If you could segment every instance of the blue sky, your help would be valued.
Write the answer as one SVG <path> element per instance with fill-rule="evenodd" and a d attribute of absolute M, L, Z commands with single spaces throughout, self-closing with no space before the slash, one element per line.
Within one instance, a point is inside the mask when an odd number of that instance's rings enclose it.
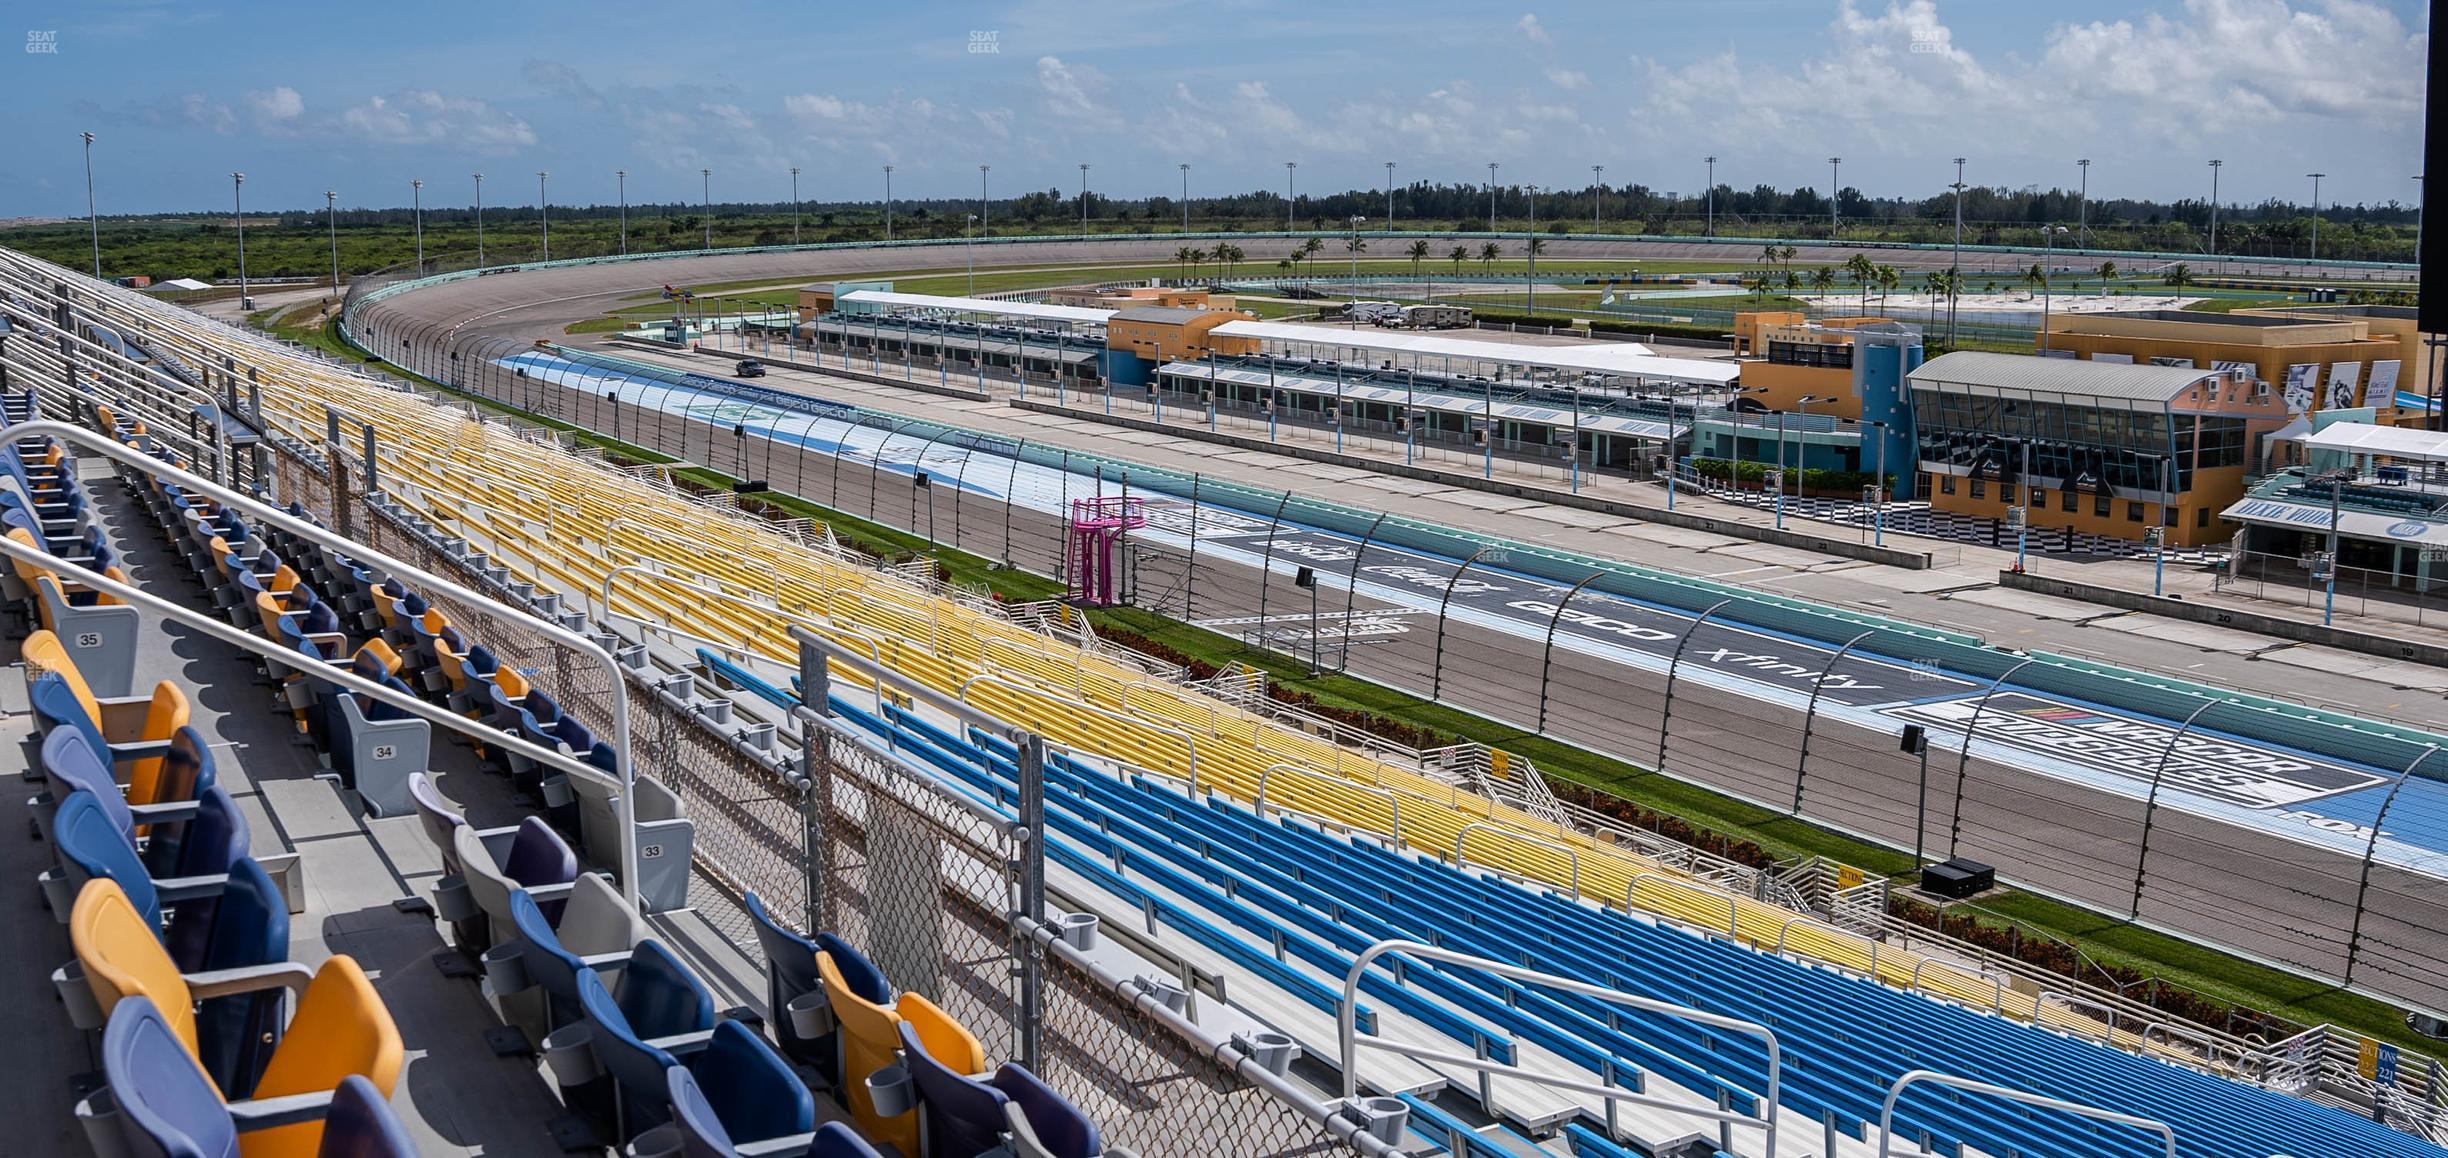
<path fill-rule="evenodd" d="M 625 167 L 632 201 L 694 199 L 709 167 L 716 199 L 786 199 L 793 164 L 808 200 L 880 196 L 885 163 L 899 195 L 973 195 L 984 163 L 997 196 L 1051 186 L 1075 190 L 1083 160 L 1097 190 L 1133 195 L 1177 191 L 1181 161 L 1192 164 L 1192 192 L 1282 188 L 1284 160 L 1298 160 L 1302 192 L 1381 185 L 1390 159 L 1400 179 L 1481 180 L 1494 160 L 1504 181 L 1583 186 L 1600 163 L 1609 182 L 1688 192 L 1701 187 L 1705 154 L 1730 184 L 1824 185 L 1829 154 L 1844 155 L 1843 183 L 1876 194 L 1935 192 L 1963 154 L 1976 184 L 2073 186 L 2076 157 L 2091 157 L 2093 195 L 2206 196 L 2208 157 L 2224 157 L 2223 199 L 2308 198 L 2307 172 L 2323 170 L 2326 201 L 2414 199 L 2420 166 L 2425 9 L 2415 0 L 1650 0 L 1535 5 L 1208 2 L 583 4 L 552 2 L 276 5 L 195 0 L 81 0 L 18 10 L 34 52 L 10 52 L 0 82 L 14 139 L 0 177 L 0 218 L 83 213 L 79 131 L 93 130 L 104 213 L 214 208 L 227 203 L 230 170 L 246 170 L 249 208 L 319 206 L 328 187 L 347 205 L 406 205 L 410 178 L 424 178 L 428 203 L 467 204 L 473 171 L 485 171 L 487 204 L 533 204 L 536 169 L 551 170 L 553 201 L 608 202 Z"/>

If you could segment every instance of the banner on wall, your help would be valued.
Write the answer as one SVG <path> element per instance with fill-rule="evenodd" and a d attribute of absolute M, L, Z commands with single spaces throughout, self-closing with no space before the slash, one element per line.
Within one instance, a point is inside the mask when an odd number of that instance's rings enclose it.
<path fill-rule="evenodd" d="M 2096 362 L 2124 364 L 2130 364 L 2134 361 L 2132 355 L 2119 353 L 2094 353 L 2089 360 Z"/>
<path fill-rule="evenodd" d="M 2383 360 L 2374 362 L 2364 390 L 2364 404 L 2368 406 L 2395 406 L 2398 383 L 2402 364 L 2400 360 Z"/>
<path fill-rule="evenodd" d="M 2343 409 L 2357 406 L 2359 402 L 2357 387 L 2362 365 L 2361 361 L 2340 361 L 2332 364 L 2326 394 L 2324 409 Z"/>
<path fill-rule="evenodd" d="M 2152 356 L 2149 360 L 2150 365 L 2192 368 L 2198 368 L 2198 360 L 2188 357 Z"/>
<path fill-rule="evenodd" d="M 2318 363 L 2299 363 L 2288 365 L 2284 386 L 2284 397 L 2288 412 L 2292 414 L 2304 413 L 2314 408 L 2319 367 Z"/>

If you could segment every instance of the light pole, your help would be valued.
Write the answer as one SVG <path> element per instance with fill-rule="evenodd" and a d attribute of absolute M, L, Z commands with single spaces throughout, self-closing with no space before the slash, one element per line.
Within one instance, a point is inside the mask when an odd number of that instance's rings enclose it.
<path fill-rule="evenodd" d="M 1088 175 L 1091 167 L 1090 163 L 1083 162 L 1078 165 L 1081 176 L 1080 212 L 1081 216 L 1081 232 L 1083 236 L 1088 230 Z"/>
<path fill-rule="evenodd" d="M 96 138 L 92 131 L 81 132 L 84 149 L 86 183 L 88 196 L 89 224 L 91 232 L 94 276 L 98 281 L 101 277 L 101 268 L 99 256 L 98 226 L 92 164 L 92 146 Z"/>
<path fill-rule="evenodd" d="M 974 214 L 965 215 L 967 220 L 965 248 L 967 255 L 967 296 L 974 296 L 974 243 L 978 216 Z"/>
<path fill-rule="evenodd" d="M 1349 260 L 1351 299 L 1351 303 L 1347 310 L 1351 330 L 1357 330 L 1357 283 L 1356 262 L 1359 245 L 1357 234 L 1358 225 L 1365 220 L 1364 216 L 1354 215 L 1349 218 L 1350 234 L 1347 244 Z"/>
<path fill-rule="evenodd" d="M 1488 180 L 1489 208 L 1489 233 L 1497 232 L 1496 215 L 1496 191 L 1495 180 L 1498 167 L 1498 162 L 1488 162 L 1487 167 L 1489 175 Z"/>
<path fill-rule="evenodd" d="M 2040 349 L 2045 353 L 2049 348 L 2049 326 L 2053 296 L 2053 237 L 2068 231 L 2061 226 L 2049 224 L 2042 227 L 2044 242 L 2044 260 L 2042 264 L 2043 322 L 2039 335 Z"/>
<path fill-rule="evenodd" d="M 1714 183 L 1713 168 L 1718 159 L 1714 154 L 1705 158 L 1707 165 L 1706 222 L 1703 235 L 1713 238 L 1713 205 Z"/>
<path fill-rule="evenodd" d="M 2318 261 L 2318 250 L 2319 228 L 2321 220 L 2320 181 L 2327 174 L 2316 172 L 2308 175 L 2313 182 L 2312 219 L 2310 246 L 2310 261 Z"/>
<path fill-rule="evenodd" d="M 542 248 L 542 260 L 549 261 L 549 206 L 546 191 L 548 172 L 539 170 L 537 174 L 539 181 L 539 217 Z"/>
<path fill-rule="evenodd" d="M 1294 231 L 1295 202 L 1294 177 L 1297 166 L 1297 161 L 1288 161 L 1284 163 L 1287 171 L 1287 191 L 1286 195 L 1287 215 L 1287 232 Z"/>
<path fill-rule="evenodd" d="M 247 308 L 250 297 L 244 243 L 244 228 L 242 198 L 241 194 L 244 178 L 243 172 L 232 171 L 234 218 L 237 243 L 238 263 L 241 282 L 241 309 Z"/>
<path fill-rule="evenodd" d="M 1949 346 L 1953 346 L 1957 343 L 1956 304 L 1959 288 L 1964 195 L 1966 187 L 1963 177 L 1966 158 L 1957 157 L 1952 160 L 1958 170 L 1956 180 L 1952 187 L 1955 193 L 1955 211 L 1953 252 L 1948 273 L 1948 298 Z"/>
<path fill-rule="evenodd" d="M 2323 578 L 2325 587 L 2323 621 L 2324 626 L 2330 626 L 2333 621 L 2338 566 L 2339 528 L 2342 488 L 2350 472 L 2346 470 L 2337 470 L 2329 473 L 2325 481 L 2330 484 L 2331 496 Z"/>
<path fill-rule="evenodd" d="M 981 185 L 980 210 L 977 216 L 978 228 L 981 233 L 987 227 L 989 220 L 987 183 L 990 166 L 982 163 L 978 168 L 980 173 Z"/>
<path fill-rule="evenodd" d="M 704 214 L 703 232 L 703 248 L 708 251 L 712 250 L 711 239 L 710 177 L 710 168 L 701 168 L 701 208 Z"/>
<path fill-rule="evenodd" d="M 2088 170 L 2092 162 L 2087 157 L 2077 161 L 2081 172 L 2078 199 L 2078 246 L 2088 249 L 2087 218 L 2087 192 Z"/>
<path fill-rule="evenodd" d="M 478 260 L 479 271 L 486 267 L 485 257 L 481 191 L 483 175 L 480 171 L 472 174 L 475 192 L 474 210 L 477 239 L 479 251 Z"/>
<path fill-rule="evenodd" d="M 412 208 L 414 224 L 417 266 L 420 276 L 423 271 L 422 230 L 421 221 L 421 179 L 412 179 Z"/>
<path fill-rule="evenodd" d="M 1394 181 L 1396 162 L 1390 160 L 1383 163 L 1387 174 L 1386 199 L 1387 203 L 1386 218 L 1387 229 L 1393 229 L 1395 220 L 1394 201 Z"/>
<path fill-rule="evenodd" d="M 1182 233 L 1186 235 L 1190 229 L 1190 203 L 1188 185 L 1189 174 L 1191 166 L 1187 163 L 1178 163 L 1180 174 L 1182 190 L 1181 202 L 1182 224 Z"/>
<path fill-rule="evenodd" d="M 1602 216 L 1604 165 L 1592 165 L 1593 180 L 1592 184 L 1593 192 L 1592 217 L 1594 234 L 1600 231 Z"/>
<path fill-rule="evenodd" d="M 625 169 L 616 170 L 617 195 L 619 208 L 619 250 L 621 254 L 626 255 L 626 230 Z"/>
<path fill-rule="evenodd" d="M 1777 465 L 1774 475 L 1775 494 L 1774 498 L 1775 528 L 1781 531 L 1784 525 L 1785 491 L 1786 413 L 1780 410 L 1777 414 L 1778 443 L 1777 448 Z"/>
<path fill-rule="evenodd" d="M 1536 231 L 1535 200 L 1536 184 L 1525 185 L 1528 214 L 1528 231 L 1525 242 L 1526 269 L 1525 288 L 1525 312 L 1535 315 L 1535 260 L 1539 243 Z"/>
<path fill-rule="evenodd" d="M 1831 214 L 1831 240 L 1839 235 L 1840 224 L 1839 219 L 1838 194 L 1840 183 L 1838 175 L 1840 171 L 1841 157 L 1832 156 L 1828 158 L 1831 168 L 1831 188 L 1830 192 Z"/>
<path fill-rule="evenodd" d="M 789 169 L 792 180 L 793 227 L 793 246 L 801 244 L 801 201 L 799 193 L 799 178 L 801 171 L 800 167 L 794 166 Z"/>
<path fill-rule="evenodd" d="M 329 231 L 331 264 L 331 285 L 336 294 L 340 289 L 336 239 L 336 191 L 327 190 L 327 226 Z"/>
<path fill-rule="evenodd" d="M 2217 253 L 2217 233 L 2219 202 L 2219 194 L 2218 190 L 2220 171 L 2223 166 L 2223 160 L 2213 159 L 2207 162 L 2212 171 L 2213 186 L 2210 207 L 2208 243 L 2207 253 L 2214 257 Z"/>
<path fill-rule="evenodd" d="M 1883 546 L 1883 520 L 1884 510 L 1889 498 L 1889 488 L 1884 467 L 1888 428 L 1886 422 L 1874 420 L 1866 424 L 1875 429 L 1877 436 L 1873 482 L 1876 498 L 1873 509 L 1874 546 Z"/>
<path fill-rule="evenodd" d="M 891 177 L 895 167 L 890 164 L 883 166 L 885 193 L 885 240 L 889 243 L 893 238 L 893 201 L 891 189 Z"/>
<path fill-rule="evenodd" d="M 2016 497 L 2017 503 L 2013 510 L 2013 517 L 2017 534 L 2014 573 L 2024 573 L 2026 569 L 2029 501 L 2031 488 L 2030 471 L 2030 440 L 2027 436 L 2020 442 Z"/>

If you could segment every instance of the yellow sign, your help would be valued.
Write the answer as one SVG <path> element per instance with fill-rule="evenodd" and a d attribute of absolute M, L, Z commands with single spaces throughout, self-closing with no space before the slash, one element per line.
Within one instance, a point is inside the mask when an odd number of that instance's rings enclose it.
<path fill-rule="evenodd" d="M 1490 766 L 1493 773 L 1500 776 L 1508 773 L 1510 757 L 1508 752 L 1490 748 L 1489 755 Z"/>
<path fill-rule="evenodd" d="M 2361 1041 L 2358 1052 L 2357 1070 L 2365 1079 L 2373 1079 L 2377 1076 L 2379 1056 L 2379 1044 L 2375 1041 L 2367 1038 Z"/>
<path fill-rule="evenodd" d="M 1837 879 L 1840 889 L 1847 890 L 1857 887 L 1865 882 L 1865 874 L 1859 869 L 1849 865 L 1838 865 Z"/>

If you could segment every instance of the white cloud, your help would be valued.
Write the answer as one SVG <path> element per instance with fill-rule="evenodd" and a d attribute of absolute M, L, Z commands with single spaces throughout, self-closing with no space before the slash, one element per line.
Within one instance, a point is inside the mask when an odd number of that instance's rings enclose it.
<path fill-rule="evenodd" d="M 343 134 L 381 145 L 450 145 L 479 153 L 503 153 L 535 145 L 539 138 L 523 119 L 472 98 L 453 97 L 431 90 L 412 90 L 369 98 L 365 103 L 346 108 L 333 125 Z"/>
<path fill-rule="evenodd" d="M 1513 27 L 1532 42 L 1541 45 L 1552 45 L 1552 38 L 1534 13 L 1524 13 Z"/>
<path fill-rule="evenodd" d="M 1088 121 L 1109 123 L 1116 119 L 1114 113 L 1098 103 L 1094 95 L 1107 87 L 1107 79 L 1094 68 L 1083 65 L 1070 65 L 1055 56 L 1046 55 L 1036 61 L 1036 80 L 1045 98 L 1046 109 L 1053 115 Z"/>
<path fill-rule="evenodd" d="M 790 115 L 808 120 L 841 121 L 849 111 L 852 106 L 840 98 L 829 94 L 810 94 L 792 94 L 784 98 L 784 108 Z"/>
<path fill-rule="evenodd" d="M 305 111 L 303 98 L 297 90 L 283 84 L 267 91 L 249 92 L 245 100 L 260 126 L 291 123 L 302 117 Z"/>
<path fill-rule="evenodd" d="M 1581 71 L 1562 67 L 1551 67 L 1545 70 L 1545 75 L 1549 82 L 1560 88 L 1570 91 L 1581 91 L 1589 88 L 1590 80 L 1587 74 Z"/>

